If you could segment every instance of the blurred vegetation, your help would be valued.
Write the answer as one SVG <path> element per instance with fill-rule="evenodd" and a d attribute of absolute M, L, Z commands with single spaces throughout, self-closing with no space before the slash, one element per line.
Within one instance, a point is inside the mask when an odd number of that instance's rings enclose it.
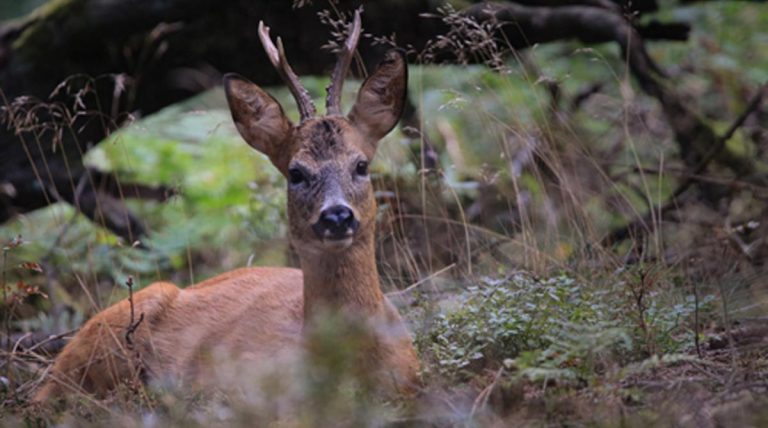
<path fill-rule="evenodd" d="M 12 0 L 0 2 L 0 21 L 20 17 L 30 12 L 40 5 L 44 4 L 47 0 Z"/>
<path fill-rule="evenodd" d="M 277 379 L 269 386 L 297 400 L 322 399 L 295 418 L 297 427 L 345 419 L 348 425 L 378 425 L 413 413 L 414 423 L 490 425 L 514 416 L 535 425 L 566 424 L 573 420 L 602 425 L 678 424 L 680 415 L 702 410 L 684 397 L 663 405 L 665 395 L 648 392 L 674 384 L 701 365 L 714 374 L 747 367 L 763 382 L 768 364 L 765 351 L 702 360 L 700 347 L 735 320 L 766 316 L 766 271 L 732 250 L 722 224 L 763 223 L 760 192 L 744 188 L 719 211 L 694 204 L 640 243 L 631 241 L 606 251 L 598 243 L 609 231 L 668 199 L 681 179 L 677 149 L 657 103 L 637 91 L 615 46 L 585 48 L 575 43 L 558 43 L 525 50 L 496 72 L 480 66 L 456 67 L 413 66 L 409 90 L 423 117 L 423 131 L 439 146 L 440 172 L 425 175 L 419 171 L 418 144 L 396 130 L 386 138 L 372 168 L 380 194 L 398 194 L 402 212 L 437 219 L 438 226 L 457 224 L 452 233 L 416 222 L 418 231 L 387 228 L 393 204 L 381 202 L 381 273 L 415 334 L 431 399 L 416 403 L 376 404 L 347 385 L 341 373 L 333 387 L 294 391 Z M 126 296 L 124 284 L 130 275 L 141 287 L 163 278 L 185 286 L 239 266 L 295 264 L 286 240 L 284 180 L 265 158 L 244 144 L 233 129 L 220 88 L 131 124 L 88 153 L 87 162 L 98 169 L 117 172 L 125 180 L 175 189 L 169 202 L 131 201 L 151 233 L 141 247 L 121 240 L 59 204 L 20 217 L 0 228 L 0 240 L 10 243 L 3 251 L 3 288 L 16 290 L 17 299 L 2 312 L 16 331 L 64 332 L 75 327 L 100 308 Z M 700 107 L 708 122 L 722 133 L 745 108 L 749 93 L 768 79 L 768 9 L 761 5 L 738 2 L 711 2 L 672 9 L 671 15 L 694 23 L 689 42 L 652 44 L 650 53 L 670 72 L 673 83 Z M 142 420 L 87 407 L 63 418 L 64 424 L 113 419 L 125 425 L 246 425 L 286 414 L 285 404 L 224 397 L 179 404 L 175 395 L 158 391 Z M 741 130 L 727 144 L 754 157 L 762 171 L 768 171 L 764 152 Z M 724 425 L 766 423 L 768 414 L 757 408 Z M 289 93 L 283 88 L 267 88 L 294 118 L 298 116 Z M 302 78 L 315 99 L 323 98 L 326 78 Z M 567 103 L 593 83 L 601 88 L 577 107 Z M 429 255 L 407 255 L 403 247 L 417 248 L 417 240 L 428 247 Z M 357 85 L 347 84 L 345 95 L 349 106 Z M 3 4 L 0 16 L 23 12 Z M 394 287 L 419 285 L 401 295 Z M 552 98 L 551 84 L 556 84 L 561 98 Z M 344 354 L 331 364 L 343 368 Z M 328 339 L 339 337 L 329 326 Z"/>

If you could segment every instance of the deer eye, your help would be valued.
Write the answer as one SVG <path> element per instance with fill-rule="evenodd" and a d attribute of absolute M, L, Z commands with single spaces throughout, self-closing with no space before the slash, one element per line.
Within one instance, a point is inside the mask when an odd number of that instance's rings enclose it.
<path fill-rule="evenodd" d="M 288 170 L 289 174 L 289 182 L 294 185 L 301 184 L 301 183 L 306 181 L 306 177 L 305 175 L 300 169 L 296 168 L 292 168 Z"/>
<path fill-rule="evenodd" d="M 368 162 L 364 161 L 359 161 L 356 166 L 356 173 L 361 176 L 366 176 L 368 173 Z"/>

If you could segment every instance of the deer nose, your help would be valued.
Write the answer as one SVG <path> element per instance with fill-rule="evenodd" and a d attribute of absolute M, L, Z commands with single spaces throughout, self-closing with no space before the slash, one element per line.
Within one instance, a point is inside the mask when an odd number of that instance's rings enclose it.
<path fill-rule="evenodd" d="M 355 232 L 359 224 L 350 208 L 343 205 L 336 205 L 322 211 L 319 220 L 312 227 L 317 236 L 322 239 L 343 239 Z"/>

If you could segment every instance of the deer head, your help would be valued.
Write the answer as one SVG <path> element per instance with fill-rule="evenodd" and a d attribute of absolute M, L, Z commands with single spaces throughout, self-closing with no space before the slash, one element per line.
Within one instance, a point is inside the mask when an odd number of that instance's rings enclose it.
<path fill-rule="evenodd" d="M 395 126 L 402 112 L 407 88 L 407 65 L 403 54 L 396 50 L 389 51 L 377 68 L 362 84 L 353 107 L 345 117 L 341 112 L 340 99 L 342 86 L 361 32 L 359 10 L 355 15 L 348 39 L 341 49 L 327 92 L 326 116 L 315 117 L 315 108 L 309 95 L 287 62 L 280 37 L 275 47 L 269 36 L 269 29 L 260 23 L 259 34 L 269 58 L 288 86 L 297 102 L 301 116 L 300 123 L 294 124 L 288 119 L 279 103 L 261 88 L 240 76 L 229 74 L 224 79 L 226 93 L 231 112 L 238 131 L 248 144 L 266 155 L 288 180 L 288 209 L 291 237 L 299 253 L 325 253 L 346 248 L 358 241 L 372 241 L 376 209 L 368 167 L 376 151 L 378 142 Z"/>

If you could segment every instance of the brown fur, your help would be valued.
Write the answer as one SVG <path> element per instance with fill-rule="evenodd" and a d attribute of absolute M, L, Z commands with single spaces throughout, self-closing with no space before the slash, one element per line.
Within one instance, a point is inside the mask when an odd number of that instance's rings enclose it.
<path fill-rule="evenodd" d="M 283 268 L 255 268 L 234 270 L 182 290 L 167 282 L 155 283 L 134 295 L 135 313 L 145 315 L 128 344 L 125 337 L 130 321 L 130 303 L 125 300 L 104 310 L 88 321 L 57 358 L 47 381 L 34 397 L 38 402 L 61 396 L 72 390 L 104 395 L 120 382 L 169 377 L 196 384 L 207 384 L 215 379 L 214 355 L 222 354 L 255 366 L 266 364 L 283 353 L 298 354 L 304 335 L 311 333 L 314 316 L 327 311 L 368 327 L 373 339 L 359 360 L 389 392 L 409 392 L 417 386 L 419 364 L 408 333 L 397 311 L 380 291 L 374 252 L 374 238 L 376 207 L 370 180 L 356 173 L 356 164 L 372 159 L 378 142 L 396 123 L 401 113 L 407 84 L 406 65 L 401 53 L 389 52 L 381 66 L 364 83 L 349 117 L 331 116 L 307 120 L 293 127 L 276 101 L 257 86 L 241 78 L 229 76 L 225 81 L 228 99 L 237 128 L 249 145 L 266 154 L 285 176 L 291 168 L 300 168 L 311 178 L 306 185 L 289 185 L 288 211 L 292 243 L 300 257 L 302 270 Z M 359 222 L 359 228 L 349 242 L 324 242 L 311 230 L 325 202 L 344 199 Z"/>

